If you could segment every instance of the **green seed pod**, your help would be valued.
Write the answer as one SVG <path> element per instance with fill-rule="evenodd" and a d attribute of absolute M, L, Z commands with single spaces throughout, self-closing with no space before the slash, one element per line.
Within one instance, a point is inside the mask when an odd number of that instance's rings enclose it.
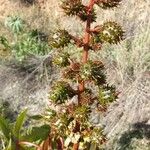
<path fill-rule="evenodd" d="M 62 81 L 58 81 L 52 88 L 52 90 L 50 94 L 50 99 L 56 104 L 60 104 L 64 103 L 67 99 L 73 97 L 75 94 L 75 92 L 70 86 L 67 82 Z"/>
<path fill-rule="evenodd" d="M 56 31 L 56 32 L 53 36 L 51 42 L 52 47 L 57 48 L 61 48 L 67 46 L 71 41 L 71 37 L 68 32 L 69 31 L 63 30 L 60 30 Z"/>
<path fill-rule="evenodd" d="M 108 21 L 109 22 L 105 22 L 101 27 L 101 29 L 99 33 L 93 34 L 93 36 L 91 40 L 91 42 L 93 45 L 97 43 L 102 43 L 107 42 L 111 44 L 116 44 L 122 40 L 123 40 L 124 31 L 122 30 L 121 26 L 119 26 L 116 22 Z"/>
<path fill-rule="evenodd" d="M 103 71 L 104 69 L 104 67 L 102 63 L 103 62 L 97 61 L 94 62 L 90 61 L 88 63 L 84 64 L 81 68 L 81 78 L 85 80 L 92 80 L 98 85 L 105 84 L 106 80 L 106 78 Z"/>
<path fill-rule="evenodd" d="M 92 111 L 90 110 L 89 106 L 83 105 L 82 106 L 78 106 L 75 108 L 74 117 L 81 121 L 83 121 L 87 120 L 88 117 L 90 112 Z"/>
<path fill-rule="evenodd" d="M 97 0 L 96 4 L 102 8 L 104 9 L 108 9 L 111 8 L 116 7 L 120 4 L 121 0 Z"/>
<path fill-rule="evenodd" d="M 69 59 L 70 57 L 69 53 L 65 52 L 67 53 L 61 53 L 54 58 L 53 60 L 53 64 L 54 64 L 60 67 L 65 67 L 70 65 Z"/>
<path fill-rule="evenodd" d="M 78 14 L 84 7 L 84 5 L 82 5 L 82 1 L 80 0 L 64 0 L 61 5 L 61 7 L 64 11 L 65 14 L 69 16 L 73 16 Z"/>
<path fill-rule="evenodd" d="M 87 63 L 82 66 L 81 67 L 81 73 L 80 71 L 81 75 L 82 80 L 83 79 L 87 79 L 91 78 L 92 74 L 92 62 L 91 61 Z"/>
<path fill-rule="evenodd" d="M 116 100 L 117 96 L 116 95 L 116 91 L 115 87 L 106 85 L 107 86 L 100 87 L 99 90 L 99 94 L 98 98 L 100 105 L 105 106 L 106 106 L 110 103 Z"/>

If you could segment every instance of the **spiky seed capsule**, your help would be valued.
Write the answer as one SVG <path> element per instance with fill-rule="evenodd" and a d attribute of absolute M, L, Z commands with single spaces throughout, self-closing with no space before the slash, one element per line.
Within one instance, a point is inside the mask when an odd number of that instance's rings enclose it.
<path fill-rule="evenodd" d="M 106 85 L 107 86 L 104 86 L 100 88 L 99 89 L 99 97 L 98 97 L 100 105 L 105 106 L 106 106 L 110 103 L 116 100 L 117 96 L 116 95 L 116 91 L 115 87 Z"/>
<path fill-rule="evenodd" d="M 53 60 L 53 64 L 54 64 L 60 67 L 65 67 L 70 65 L 69 59 L 70 57 L 69 53 L 65 52 L 67 53 L 61 53 L 54 58 Z"/>
<path fill-rule="evenodd" d="M 85 89 L 84 92 L 82 92 L 80 96 L 81 98 L 80 97 L 81 100 L 80 101 L 81 105 L 85 105 L 85 104 L 89 105 L 93 103 L 92 91 L 89 89 Z"/>
<path fill-rule="evenodd" d="M 73 70 L 73 69 L 69 67 L 67 68 L 63 71 L 63 76 L 64 78 L 73 80 L 77 79 L 79 72 L 79 70 Z"/>
<path fill-rule="evenodd" d="M 61 7 L 64 11 L 65 14 L 69 16 L 79 15 L 77 14 L 82 10 L 84 6 L 82 5 L 82 1 L 80 0 L 64 0 L 61 5 Z"/>
<path fill-rule="evenodd" d="M 87 13 L 87 9 L 85 5 L 82 10 L 82 12 L 81 10 L 78 14 L 78 16 L 82 21 L 86 21 L 88 18 L 89 17 Z M 91 22 L 95 22 L 97 17 L 96 16 L 95 10 L 93 9 L 91 13 Z"/>
<path fill-rule="evenodd" d="M 109 22 L 105 22 L 102 26 L 101 31 L 100 30 L 99 34 L 96 34 L 93 36 L 95 44 L 96 43 L 100 43 L 98 42 L 102 43 L 107 42 L 111 44 L 116 44 L 122 40 L 123 40 L 124 32 L 121 27 L 121 26 L 116 23 L 117 22 L 107 21 Z"/>
<path fill-rule="evenodd" d="M 103 62 L 97 61 L 94 62 L 90 61 L 88 62 L 81 67 L 81 78 L 87 80 L 92 80 L 98 85 L 104 84 L 106 82 L 106 78 L 103 71 L 104 69 L 104 65 L 101 63 Z"/>
<path fill-rule="evenodd" d="M 74 117 L 81 121 L 83 121 L 87 120 L 89 113 L 91 112 L 89 106 L 81 105 L 83 106 L 77 106 L 75 109 L 74 114 L 75 116 Z"/>
<path fill-rule="evenodd" d="M 96 4 L 102 8 L 104 9 L 108 9 L 111 8 L 116 7 L 120 4 L 121 0 L 97 0 Z"/>
<path fill-rule="evenodd" d="M 75 92 L 70 86 L 67 82 L 62 81 L 58 81 L 52 88 L 52 90 L 50 94 L 50 99 L 56 104 L 60 104 L 64 103 L 67 99 L 73 97 L 75 94 Z"/>
<path fill-rule="evenodd" d="M 51 41 L 53 41 L 51 43 L 52 47 L 57 48 L 61 48 L 67 46 L 71 41 L 71 37 L 68 32 L 69 31 L 63 30 L 60 30 L 56 31 L 56 32 L 53 36 Z"/>
<path fill-rule="evenodd" d="M 92 78 L 97 85 L 102 85 L 106 83 L 106 77 L 104 73 L 104 66 L 102 62 L 100 61 L 94 61 L 93 64 L 92 74 Z"/>
<path fill-rule="evenodd" d="M 64 11 L 65 14 L 69 16 L 78 16 L 82 21 L 86 21 L 89 16 L 87 14 L 87 7 L 83 5 L 81 0 L 64 0 L 62 3 L 61 7 Z M 93 8 L 91 15 L 91 22 L 94 22 L 96 19 L 96 14 Z"/>
<path fill-rule="evenodd" d="M 91 78 L 92 74 L 91 75 L 92 71 L 92 65 L 91 67 L 92 63 L 90 62 L 87 63 L 82 66 L 81 67 L 81 78 L 83 79 L 87 79 Z"/>

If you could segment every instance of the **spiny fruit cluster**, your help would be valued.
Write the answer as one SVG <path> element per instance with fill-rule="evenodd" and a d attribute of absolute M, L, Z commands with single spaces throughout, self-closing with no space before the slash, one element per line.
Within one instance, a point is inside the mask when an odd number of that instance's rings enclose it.
<path fill-rule="evenodd" d="M 56 104 L 60 104 L 65 102 L 65 100 L 67 100 L 69 98 L 73 97 L 75 95 L 75 91 L 71 88 L 69 84 L 63 81 L 61 81 L 57 82 L 52 88 L 52 91 L 50 97 L 51 100 Z"/>
<path fill-rule="evenodd" d="M 51 44 L 54 48 L 58 48 L 67 46 L 71 41 L 71 37 L 68 32 L 69 31 L 63 30 L 59 29 L 61 30 L 57 30 L 53 36 L 51 40 L 52 41 Z"/>
<path fill-rule="evenodd" d="M 104 22 L 102 26 L 100 28 L 101 31 L 98 33 L 94 33 L 93 38 L 93 43 L 103 43 L 107 42 L 111 44 L 116 44 L 122 40 L 123 40 L 124 31 L 122 30 L 121 26 L 119 26 L 116 22 L 110 21 L 106 22 Z"/>
<path fill-rule="evenodd" d="M 104 67 L 103 63 L 100 61 L 95 61 L 91 62 L 93 61 L 88 61 L 87 63 L 81 66 L 81 78 L 85 80 L 86 80 L 86 79 L 95 81 L 95 84 L 101 84 L 101 85 L 105 83 Z"/>
<path fill-rule="evenodd" d="M 61 7 L 64 11 L 65 14 L 69 16 L 78 16 L 82 21 L 86 21 L 89 16 L 88 12 L 87 14 L 88 9 L 87 6 L 85 6 L 83 5 L 81 0 L 64 0 L 62 3 Z M 93 8 L 91 15 L 90 13 L 92 20 L 93 23 L 96 19 L 96 14 L 94 9 Z"/>
<path fill-rule="evenodd" d="M 70 61 L 69 60 L 70 56 L 69 53 L 65 52 L 61 52 L 63 53 L 59 53 L 56 57 L 57 58 L 53 59 L 53 64 L 58 66 L 61 67 L 65 67 L 69 65 L 70 65 Z"/>
<path fill-rule="evenodd" d="M 71 16 L 76 16 L 86 23 L 85 37 L 81 38 L 75 37 L 68 33 L 68 31 L 64 29 L 58 29 L 52 38 L 51 44 L 54 48 L 59 49 L 53 59 L 53 64 L 61 68 L 62 68 L 62 81 L 55 82 L 51 89 L 50 96 L 50 100 L 58 107 L 48 110 L 54 113 L 48 113 L 48 121 L 51 125 L 52 131 L 51 137 L 53 142 L 59 140 L 59 146 L 61 142 L 61 149 L 65 148 L 69 150 L 73 148 L 73 150 L 77 150 L 79 149 L 83 150 L 90 149 L 93 147 L 96 149 L 101 149 L 101 144 L 106 141 L 105 137 L 102 132 L 102 128 L 99 126 L 95 126 L 91 120 L 93 109 L 97 111 L 105 111 L 110 102 L 114 101 L 117 97 L 116 91 L 113 86 L 109 86 L 106 80 L 105 69 L 104 64 L 100 61 L 96 61 L 88 60 L 88 51 L 90 50 L 101 49 L 101 45 L 106 42 L 112 44 L 116 44 L 123 40 L 124 31 L 122 29 L 120 25 L 113 21 L 109 21 L 105 22 L 101 25 L 96 26 L 94 29 L 90 29 L 90 24 L 96 21 L 96 14 L 94 8 L 94 4 L 96 4 L 102 8 L 110 8 L 115 7 L 119 5 L 121 0 L 91 0 L 88 6 L 83 5 L 81 0 L 63 0 L 61 7 L 66 15 Z M 67 47 L 69 43 L 71 43 L 77 46 L 83 47 L 83 57 L 81 62 L 79 62 L 72 60 L 70 54 L 63 51 L 63 48 Z M 94 84 L 97 90 L 96 94 L 88 85 L 92 85 Z M 53 149 L 57 148 L 54 145 Z"/>
<path fill-rule="evenodd" d="M 120 4 L 121 0 L 96 0 L 96 4 L 104 9 L 106 9 L 116 7 Z"/>
<path fill-rule="evenodd" d="M 91 40 L 89 44 L 89 48 L 93 50 L 96 50 L 101 48 L 101 45 L 100 47 L 98 46 L 104 43 L 116 44 L 120 42 L 124 39 L 124 31 L 123 31 L 121 26 L 117 23 L 113 21 L 106 21 L 108 22 L 104 22 L 103 25 L 99 25 L 99 26 L 94 28 L 96 29 L 91 33 L 92 35 Z M 78 41 L 80 45 L 84 45 L 82 40 L 76 39 L 72 36 L 69 34 L 67 30 L 63 29 L 64 30 L 58 30 L 53 36 L 51 40 L 51 46 L 55 48 L 62 48 L 66 47 L 70 43 L 79 44 L 77 43 Z"/>

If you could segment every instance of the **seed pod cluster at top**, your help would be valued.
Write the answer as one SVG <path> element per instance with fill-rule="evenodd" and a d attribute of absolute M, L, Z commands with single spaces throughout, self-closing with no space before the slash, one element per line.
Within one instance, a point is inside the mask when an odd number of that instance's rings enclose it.
<path fill-rule="evenodd" d="M 112 44 L 116 44 L 120 42 L 122 39 L 123 41 L 124 31 L 123 32 L 122 27 L 115 22 L 111 21 L 107 21 L 109 22 L 105 22 L 101 27 L 101 31 L 99 33 L 95 34 L 94 35 L 92 38 L 92 42 L 93 44 L 98 43 L 104 43 L 106 42 Z"/>
<path fill-rule="evenodd" d="M 60 104 L 65 103 L 65 101 L 69 98 L 73 97 L 75 94 L 75 92 L 67 82 L 61 81 L 56 82 L 53 86 L 52 89 L 52 91 L 50 93 L 50 100 L 51 100 L 56 104 Z"/>
<path fill-rule="evenodd" d="M 108 9 L 111 8 L 116 7 L 120 4 L 121 0 L 97 0 L 96 3 L 97 5 L 104 9 Z"/>
<path fill-rule="evenodd" d="M 82 0 L 64 0 L 61 5 L 61 7 L 64 11 L 65 14 L 69 16 L 78 16 L 82 21 L 86 21 L 89 16 L 87 13 L 87 7 L 82 4 Z M 94 22 L 96 19 L 96 14 L 94 8 L 91 13 L 91 22 Z"/>
<path fill-rule="evenodd" d="M 65 30 L 63 30 L 60 29 L 56 31 L 51 40 L 51 46 L 55 48 L 62 48 L 66 46 L 70 43 L 71 43 L 71 37 L 67 30 L 63 29 Z"/>

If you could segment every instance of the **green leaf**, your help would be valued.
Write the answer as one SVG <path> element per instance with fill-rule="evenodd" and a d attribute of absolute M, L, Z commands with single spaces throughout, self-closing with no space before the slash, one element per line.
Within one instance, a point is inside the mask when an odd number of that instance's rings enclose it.
<path fill-rule="evenodd" d="M 50 132 L 50 126 L 48 125 L 43 125 L 39 127 L 33 127 L 29 133 L 23 137 L 22 136 L 22 140 L 25 140 L 29 142 L 42 141 L 46 139 L 47 139 L 48 136 Z"/>
<path fill-rule="evenodd" d="M 34 116 L 29 116 L 31 119 L 36 120 L 41 120 L 43 117 L 40 115 L 32 115 Z"/>
<path fill-rule="evenodd" d="M 7 120 L 0 116 L 0 129 L 5 137 L 6 137 L 8 141 L 10 137 L 10 133 L 11 131 L 9 127 L 9 122 Z"/>
<path fill-rule="evenodd" d="M 15 150 L 12 144 L 12 139 L 10 138 L 8 145 L 5 150 Z"/>
<path fill-rule="evenodd" d="M 17 139 L 18 138 L 19 140 L 20 131 L 22 127 L 25 120 L 26 115 L 27 111 L 26 109 L 25 111 L 21 112 L 18 117 L 14 126 L 14 128 L 13 132 Z"/>

